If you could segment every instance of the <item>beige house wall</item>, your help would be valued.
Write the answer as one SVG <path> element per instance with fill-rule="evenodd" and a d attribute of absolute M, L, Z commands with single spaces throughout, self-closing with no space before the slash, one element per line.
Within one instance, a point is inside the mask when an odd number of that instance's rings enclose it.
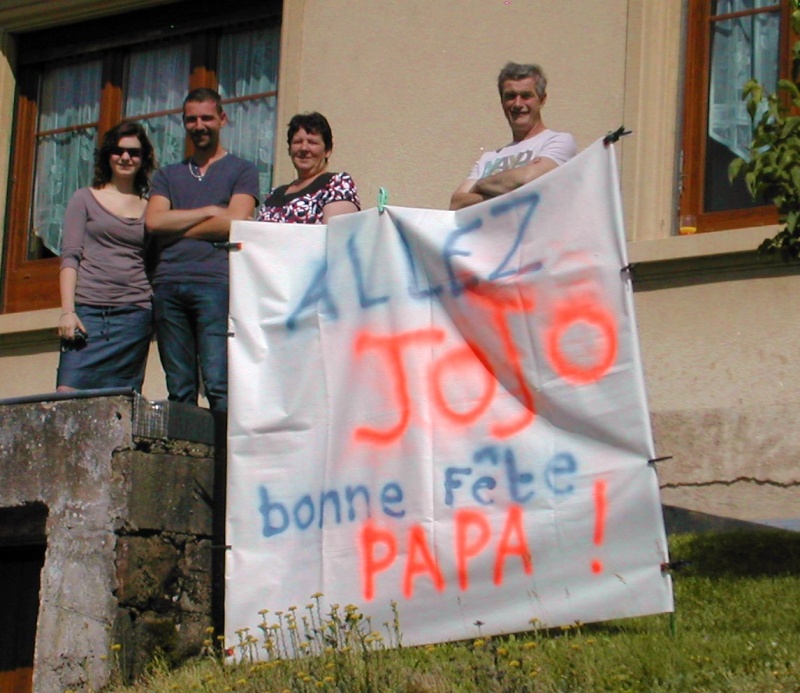
<path fill-rule="evenodd" d="M 334 130 L 333 170 L 347 170 L 356 178 L 365 207 L 375 206 L 379 187 L 388 188 L 390 205 L 446 208 L 451 191 L 465 178 L 473 161 L 484 149 L 502 146 L 509 138 L 495 86 L 496 73 L 506 60 L 541 62 L 550 80 L 544 118 L 549 127 L 573 132 L 581 148 L 623 124 L 634 132 L 618 145 L 631 260 L 643 267 L 661 268 L 658 281 L 637 292 L 636 301 L 650 403 L 654 414 L 698 413 L 782 406 L 798 399 L 793 385 L 800 375 L 800 329 L 792 316 L 800 279 L 793 273 L 732 262 L 730 254 L 752 250 L 771 229 L 747 229 L 684 237 L 674 237 L 676 222 L 684 2 L 677 0 L 606 0 L 590 4 L 579 0 L 402 0 L 284 0 L 275 181 L 285 182 L 294 177 L 283 143 L 285 123 L 297 111 L 318 110 L 328 115 Z M 0 148 L 0 193 L 6 190 L 14 85 L 13 32 L 157 3 L 138 0 L 45 0 L 34 2 L 0 1 Z M 0 316 L 0 398 L 52 390 L 57 359 L 53 329 L 58 311 Z M 144 395 L 155 400 L 165 396 L 163 377 L 156 357 L 150 361 Z"/>
<path fill-rule="evenodd" d="M 332 123 L 335 140 L 333 166 L 353 174 L 366 205 L 375 206 L 379 186 L 388 188 L 390 204 L 446 209 L 452 190 L 465 179 L 473 162 L 484 149 L 506 145 L 511 137 L 499 104 L 495 77 L 505 61 L 540 62 L 549 76 L 548 101 L 544 110 L 544 121 L 552 128 L 574 132 L 581 148 L 623 123 L 628 0 L 610 0 L 590 4 L 576 0 L 539 0 L 535 3 L 515 1 L 455 0 L 432 2 L 425 0 L 332 2 L 328 0 L 286 0 L 296 27 L 284 26 L 284 33 L 294 37 L 291 70 L 296 71 L 296 80 L 281 83 L 282 100 L 293 110 L 320 110 Z M 278 180 L 293 178 L 285 152 L 277 153 Z M 282 108 L 279 121 L 284 124 L 292 113 Z M 568 37 L 584 37 L 586 49 Z"/>

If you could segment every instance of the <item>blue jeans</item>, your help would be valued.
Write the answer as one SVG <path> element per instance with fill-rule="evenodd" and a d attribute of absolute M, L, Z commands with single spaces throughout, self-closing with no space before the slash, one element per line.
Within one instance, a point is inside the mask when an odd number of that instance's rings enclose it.
<path fill-rule="evenodd" d="M 160 358 L 165 371 L 170 400 L 196 404 L 199 390 L 198 365 L 202 376 L 206 396 L 212 410 L 227 411 L 227 343 L 228 321 L 228 286 L 224 284 L 182 283 L 164 283 L 154 287 L 154 315 Z"/>

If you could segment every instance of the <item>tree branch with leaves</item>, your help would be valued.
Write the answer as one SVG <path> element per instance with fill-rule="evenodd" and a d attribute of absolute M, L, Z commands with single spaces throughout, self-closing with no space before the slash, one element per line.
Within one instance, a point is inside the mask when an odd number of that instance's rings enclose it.
<path fill-rule="evenodd" d="M 743 87 L 742 96 L 754 127 L 748 159 L 738 158 L 731 162 L 729 169 L 730 181 L 742 175 L 753 198 L 773 203 L 777 209 L 780 223 L 783 227 L 775 236 L 764 240 L 758 248 L 759 252 L 770 254 L 778 253 L 787 260 L 800 258 L 800 114 L 800 69 L 800 39 L 794 43 L 792 51 L 793 79 L 780 79 L 775 92 L 771 93 L 755 79 L 749 80 Z M 800 35 L 800 0 L 792 0 L 790 21 L 794 35 Z"/>

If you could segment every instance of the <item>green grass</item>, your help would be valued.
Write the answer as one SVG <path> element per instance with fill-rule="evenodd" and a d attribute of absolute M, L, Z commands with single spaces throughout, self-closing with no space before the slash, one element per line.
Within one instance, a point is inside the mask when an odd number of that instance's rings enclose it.
<path fill-rule="evenodd" d="M 382 642 L 367 634 L 370 630 L 357 612 L 342 612 L 327 626 L 338 640 L 320 641 L 321 656 L 229 666 L 218 663 L 212 655 L 192 661 L 173 673 L 157 663 L 145 680 L 132 687 L 108 689 L 116 693 L 216 692 L 235 691 L 255 693 L 309 692 L 490 693 L 632 691 L 800 692 L 800 533 L 769 530 L 675 536 L 670 539 L 671 560 L 684 563 L 674 574 L 676 614 L 663 615 L 532 632 L 501 638 L 489 638 L 422 647 L 384 648 Z"/>

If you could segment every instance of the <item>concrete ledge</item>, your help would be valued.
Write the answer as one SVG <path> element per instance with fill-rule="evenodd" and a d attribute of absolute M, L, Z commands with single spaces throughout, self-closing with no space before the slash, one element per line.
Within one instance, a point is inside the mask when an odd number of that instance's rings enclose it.
<path fill-rule="evenodd" d="M 634 290 L 638 292 L 727 281 L 772 277 L 790 276 L 800 274 L 800 262 L 786 262 L 778 257 L 760 255 L 754 249 L 745 252 L 727 253 L 694 257 L 665 259 L 631 263 L 631 273 Z"/>
<path fill-rule="evenodd" d="M 638 241 L 632 241 L 627 244 L 627 251 L 630 262 L 635 263 L 655 262 L 669 260 L 696 258 L 713 255 L 754 251 L 765 238 L 774 236 L 780 228 L 777 224 L 766 226 L 736 229 L 682 236 L 671 236 L 666 238 Z"/>

